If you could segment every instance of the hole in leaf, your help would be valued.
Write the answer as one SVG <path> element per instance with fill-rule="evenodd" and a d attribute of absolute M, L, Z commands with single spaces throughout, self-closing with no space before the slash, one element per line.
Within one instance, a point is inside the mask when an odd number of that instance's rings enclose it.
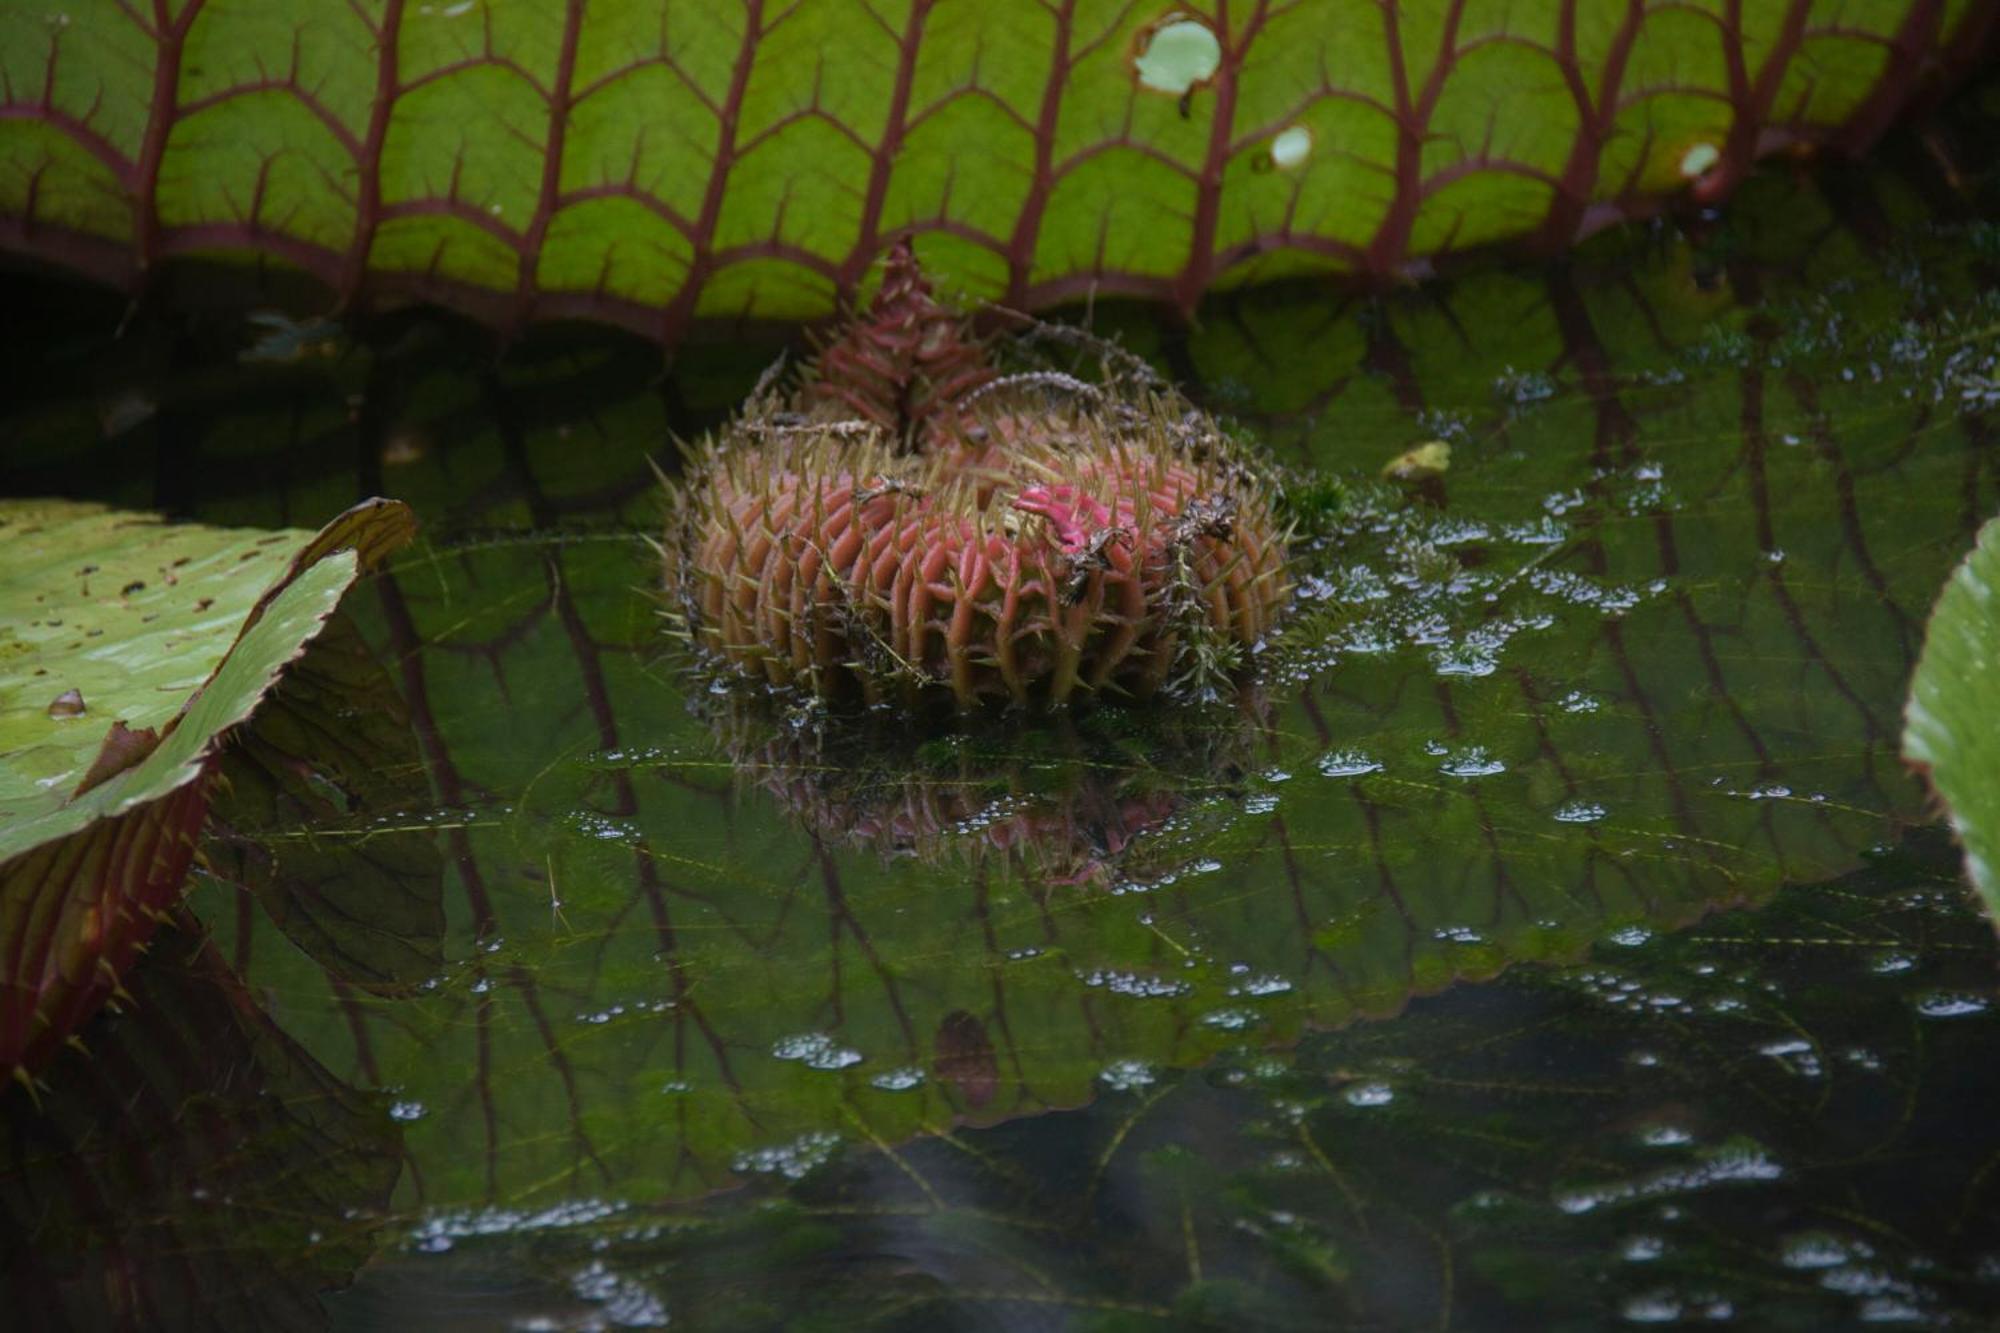
<path fill-rule="evenodd" d="M 1300 166 L 1309 158 L 1313 145 L 1313 133 L 1307 126 L 1293 125 L 1283 130 L 1273 138 L 1269 151 L 1272 164 L 1280 170 L 1289 170 Z"/>
<path fill-rule="evenodd" d="M 1221 46 L 1213 30 L 1201 20 L 1176 13 L 1168 17 L 1142 36 L 1134 62 L 1134 69 L 1141 87 L 1174 96 L 1181 96 L 1211 80 L 1221 63 Z"/>
<path fill-rule="evenodd" d="M 1720 151 L 1713 143 L 1701 142 L 1689 147 L 1682 156 L 1679 168 L 1683 177 L 1692 180 L 1700 178 L 1716 166 L 1721 157 Z"/>

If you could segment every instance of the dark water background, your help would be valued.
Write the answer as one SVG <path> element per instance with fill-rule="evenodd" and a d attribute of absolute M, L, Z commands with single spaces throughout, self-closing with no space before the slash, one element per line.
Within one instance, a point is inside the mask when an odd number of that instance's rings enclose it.
<path fill-rule="evenodd" d="M 674 441 L 715 425 L 784 342 L 768 330 L 720 330 L 663 366 L 657 349 L 589 329 L 548 329 L 509 349 L 427 312 L 279 328 L 204 305 L 201 276 L 139 311 L 43 277 L 9 275 L 0 492 L 85 497 L 217 523 L 313 526 L 366 494 L 407 498 L 426 523 L 420 545 L 362 588 L 239 750 L 187 913 L 33 1103 L 10 1095 L 0 1193 L 6 1288 L 31 1328 L 1592 1328 L 1628 1324 L 1987 1327 L 2000 1317 L 2000 1031 L 1993 938 L 1896 752 L 1902 694 L 1934 591 L 1999 503 L 1991 410 L 2000 404 L 1996 91 L 1985 88 L 1866 165 L 1767 171 L 1722 216 L 1607 235 L 1560 264 L 1498 263 L 1375 299 L 1297 287 L 1218 294 L 1191 329 L 1117 306 L 1087 316 L 1267 447 L 1301 494 L 1338 479 L 1349 505 L 1305 555 L 1302 610 L 1238 705 L 1027 724 L 831 723 L 821 735 L 687 678 L 662 631 L 649 546 Z M 1372 480 L 1389 458 L 1431 437 L 1455 448 L 1442 485 L 1411 497 Z"/>

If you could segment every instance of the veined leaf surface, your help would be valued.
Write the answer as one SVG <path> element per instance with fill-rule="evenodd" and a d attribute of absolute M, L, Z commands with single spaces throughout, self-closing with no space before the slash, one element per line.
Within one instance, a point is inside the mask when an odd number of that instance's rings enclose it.
<path fill-rule="evenodd" d="M 0 501 L 0 602 L 19 618 L 0 635 L 6 654 L 0 692 L 0 903 L 4 910 L 6 1008 L 0 1023 L 0 1063 L 11 1071 L 43 1059 L 104 999 L 181 886 L 206 805 L 205 785 L 221 737 L 251 714 L 285 666 L 317 632 L 367 561 L 406 540 L 412 521 L 406 507 L 386 500 L 355 507 L 319 532 L 228 530 L 162 523 L 153 516 L 64 501 Z"/>
<path fill-rule="evenodd" d="M 134 287 L 173 255 L 275 260 L 315 275 L 343 302 L 417 294 L 502 324 L 585 315 L 675 342 L 695 317 L 817 318 L 863 281 L 888 238 L 909 231 L 947 290 L 1034 308 L 1091 294 L 1145 295 L 1190 309 L 1205 290 L 1257 279 L 1333 273 L 1389 284 L 1426 274 L 1441 256 L 1503 240 L 1556 249 L 1685 190 L 1712 201 L 1770 151 L 1865 147 L 1908 101 L 1980 59 L 1995 17 L 1979 0 L 1714 0 L 1672 5 L 1586 0 L 1141 4 L 1126 0 L 1042 0 L 1021 4 L 618 0 L 289 3 L 284 0 L 74 0 L 0 14 L 0 244 Z"/>

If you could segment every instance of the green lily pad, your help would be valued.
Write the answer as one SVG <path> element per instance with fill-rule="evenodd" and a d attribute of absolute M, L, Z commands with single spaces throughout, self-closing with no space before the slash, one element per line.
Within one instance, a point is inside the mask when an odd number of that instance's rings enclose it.
<path fill-rule="evenodd" d="M 320 629 L 362 567 L 406 538 L 414 525 L 406 506 L 382 500 L 355 507 L 317 534 L 169 525 L 155 518 L 58 500 L 0 504 L 0 605 L 18 609 L 16 623 L 0 631 L 0 943 L 5 949 L 5 990 L 0 995 L 0 1065 L 22 1069 L 38 1062 L 116 987 L 118 976 L 151 932 L 153 917 L 176 895 L 192 856 L 192 837 L 206 811 L 205 782 L 221 738 L 255 709 L 283 668 Z"/>
<path fill-rule="evenodd" d="M 1983 527 L 1976 547 L 1957 568 L 1938 597 L 1905 710 L 1904 758 L 1924 773 L 1945 804 L 1949 820 L 1963 848 L 1967 875 L 1991 912 L 2000 912 L 2000 677 L 2000 551 L 2000 519 Z"/>
<path fill-rule="evenodd" d="M 0 10 L 0 246 L 133 288 L 155 277 L 164 258 L 193 253 L 303 270 L 350 306 L 365 298 L 442 300 L 497 324 L 590 317 L 673 342 L 699 317 L 818 318 L 863 280 L 888 239 L 909 232 L 946 287 L 1021 308 L 1117 291 L 1191 307 L 1205 289 L 1329 272 L 1392 284 L 1428 274 L 1442 256 L 1504 241 L 1555 250 L 1684 193 L 1708 204 L 1738 185 L 1761 153 L 1865 148 L 1909 102 L 1978 63 L 1994 30 L 1993 7 L 1959 0 L 1665 5 L 1318 0 L 1228 6 L 911 4 L 874 10 L 819 0 L 783 5 L 624 0 L 527 7 L 472 0 L 403 5 L 188 4 L 159 10 L 102 0 Z M 277 360 L 327 340 L 279 331 Z"/>

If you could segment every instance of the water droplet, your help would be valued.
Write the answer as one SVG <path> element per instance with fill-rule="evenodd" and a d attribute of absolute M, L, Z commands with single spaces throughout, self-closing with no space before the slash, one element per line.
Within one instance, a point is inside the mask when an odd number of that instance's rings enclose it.
<path fill-rule="evenodd" d="M 1449 776 L 1465 779 L 1472 779 L 1493 776 L 1507 771 L 1505 763 L 1491 755 L 1484 746 L 1470 746 L 1450 755 L 1439 767 L 1439 772 Z"/>
<path fill-rule="evenodd" d="M 1683 1308 L 1681 1302 L 1670 1293 L 1653 1293 L 1629 1298 L 1621 1305 L 1621 1315 L 1626 1321 L 1644 1324 L 1668 1323 L 1678 1321 L 1681 1317 Z"/>
<path fill-rule="evenodd" d="M 1799 1270 L 1811 1270 L 1837 1267 L 1856 1257 L 1865 1257 L 1865 1250 L 1859 1253 L 1839 1237 L 1826 1233 L 1815 1232 L 1798 1234 L 1787 1238 L 1781 1247 L 1780 1262 L 1786 1267 Z"/>
<path fill-rule="evenodd" d="M 1394 1091 L 1388 1084 L 1379 1082 L 1368 1082 L 1349 1087 L 1343 1096 L 1350 1105 L 1358 1107 L 1372 1107 L 1390 1104 L 1394 1099 Z"/>
<path fill-rule="evenodd" d="M 1325 776 L 1337 778 L 1356 777 L 1384 770 L 1382 763 L 1357 750 L 1338 750 L 1323 756 L 1318 763 L 1318 769 Z"/>
<path fill-rule="evenodd" d="M 1134 972 L 1095 969 L 1086 973 L 1076 973 L 1077 979 L 1087 986 L 1104 988 L 1118 994 L 1139 998 L 1171 998 L 1187 994 L 1192 988 L 1190 983 Z"/>
<path fill-rule="evenodd" d="M 801 1061 L 809 1067 L 820 1070 L 838 1070 L 861 1062 L 864 1057 L 859 1051 L 838 1045 L 829 1035 L 817 1033 L 808 1033 L 781 1038 L 773 1045 L 772 1053 L 777 1059 Z"/>
<path fill-rule="evenodd" d="M 918 1087 L 924 1082 L 925 1076 L 924 1071 L 914 1066 L 904 1066 L 875 1075 L 870 1081 L 872 1086 L 885 1091 L 905 1091 Z"/>
<path fill-rule="evenodd" d="M 1664 1239 L 1653 1235 L 1635 1235 L 1625 1239 L 1620 1248 L 1621 1257 L 1629 1262 L 1649 1262 L 1662 1256 L 1667 1248 Z"/>
<path fill-rule="evenodd" d="M 840 1137 L 832 1132 L 819 1131 L 806 1134 L 787 1143 L 752 1150 L 739 1154 L 732 1159 L 732 1169 L 743 1174 L 779 1175 L 796 1181 L 803 1178 L 831 1158 L 841 1143 Z"/>
<path fill-rule="evenodd" d="M 1965 992 L 1933 992 L 1919 998 L 1916 1003 L 1917 1013 L 1928 1018 L 1952 1018 L 1984 1013 L 1989 1007 L 1990 1002 L 1987 997 Z"/>
<path fill-rule="evenodd" d="M 1145 1088 L 1157 1081 L 1157 1075 L 1152 1066 L 1143 1061 L 1135 1059 L 1119 1059 L 1108 1064 L 1099 1074 L 1100 1080 L 1114 1091 L 1130 1092 Z"/>
<path fill-rule="evenodd" d="M 389 1113 L 392 1119 L 402 1122 L 412 1122 L 422 1118 L 428 1112 L 426 1107 L 422 1102 L 411 1100 L 399 1100 L 392 1104 Z"/>

